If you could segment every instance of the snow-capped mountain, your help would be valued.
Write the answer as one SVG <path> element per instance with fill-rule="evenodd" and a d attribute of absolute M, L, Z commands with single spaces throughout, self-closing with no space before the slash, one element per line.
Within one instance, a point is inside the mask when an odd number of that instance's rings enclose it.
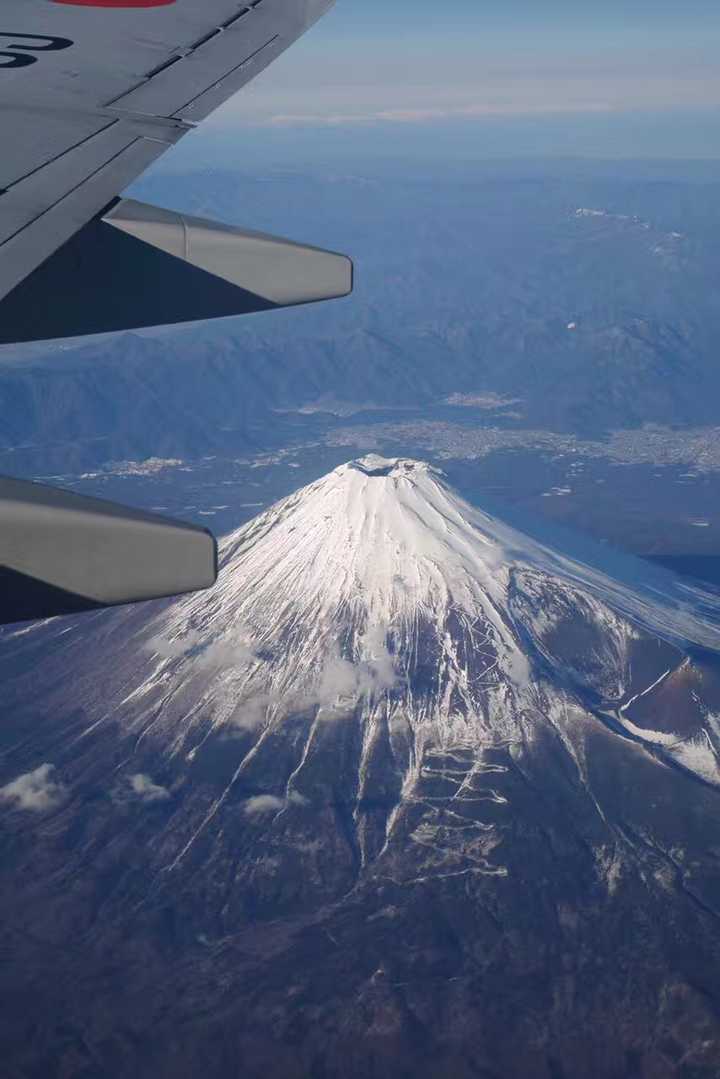
<path fill-rule="evenodd" d="M 720 647 L 720 630 L 694 590 L 638 561 L 622 561 L 630 587 L 589 564 L 564 556 L 469 505 L 445 485 L 441 473 L 421 462 L 370 456 L 343 466 L 276 505 L 226 540 L 219 588 L 181 601 L 146 627 L 140 637 L 151 658 L 139 686 L 130 695 L 132 727 L 142 727 L 153 714 L 155 736 L 164 733 L 173 751 L 193 754 L 208 731 L 253 730 L 263 739 L 277 733 L 287 716 L 303 710 L 321 724 L 333 716 L 354 711 L 363 727 L 366 750 L 370 751 L 378 725 L 412 730 L 412 749 L 403 767 L 403 785 L 422 760 L 425 741 L 446 746 L 456 740 L 479 747 L 495 740 L 531 738 L 534 725 L 575 693 L 629 725 L 630 703 L 660 689 L 685 657 L 670 646 Z M 708 738 L 693 730 L 693 755 L 705 778 L 715 778 L 715 718 L 707 707 Z M 647 733 L 652 745 L 672 749 L 685 735 Z M 649 634 L 657 637 L 654 660 L 637 660 L 648 651 Z M 184 702 L 182 721 L 171 703 L 180 691 Z M 643 731 L 630 723 L 634 736 L 644 737 Z"/>
<path fill-rule="evenodd" d="M 62 1052 L 68 1068 L 84 1051 L 112 1077 L 137 1063 L 137 1047 L 170 1036 L 170 1048 L 152 1063 L 155 1076 L 225 1076 L 241 1056 L 247 1076 L 307 1077 L 534 1075 L 684 1075 L 677 1062 L 692 1043 L 694 1075 L 710 1076 L 720 1048 L 720 1027 L 714 1014 L 720 893 L 713 851 L 720 848 L 720 664 L 716 601 L 631 558 L 580 558 L 554 549 L 463 501 L 427 463 L 371 456 L 346 464 L 274 506 L 225 540 L 218 588 L 156 608 L 20 630 L 6 638 L 5 690 L 17 713 L 1 757 L 2 845 L 20 883 L 0 901 L 0 914 L 23 958 L 22 984 L 67 1018 Z M 123 1016 L 120 1046 L 103 1041 L 103 1015 Z M 10 1045 L 24 1022 L 12 1012 L 3 1032 Z M 58 1052 L 58 1033 L 46 1029 L 39 1043 Z M 631 974 L 637 964 L 647 981 L 640 992 Z M 47 977 L 49 963 L 60 963 L 64 978 Z M 115 970 L 132 993 L 119 998 Z M 64 941 L 61 960 L 44 942 Z"/>

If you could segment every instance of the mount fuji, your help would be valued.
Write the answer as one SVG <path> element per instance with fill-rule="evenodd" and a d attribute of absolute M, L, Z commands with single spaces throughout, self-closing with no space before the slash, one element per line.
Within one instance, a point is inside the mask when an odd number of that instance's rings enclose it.
<path fill-rule="evenodd" d="M 11 1004 L 0 1023 L 12 1075 L 215 1076 L 306 1078 L 565 1076 L 714 1076 L 720 1052 L 720 767 L 720 601 L 645 563 L 600 551 L 590 558 L 553 548 L 465 502 L 427 463 L 370 456 L 347 464 L 288 497 L 224 540 L 219 587 L 166 605 L 20 629 L 3 637 L 2 675 L 7 701 L 0 765 L 0 851 L 8 878 L 0 901 L 6 962 L 0 983 Z"/>

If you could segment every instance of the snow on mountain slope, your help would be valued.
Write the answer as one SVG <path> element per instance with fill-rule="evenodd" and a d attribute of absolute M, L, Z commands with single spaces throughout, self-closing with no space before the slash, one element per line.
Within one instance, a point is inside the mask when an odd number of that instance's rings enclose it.
<path fill-rule="evenodd" d="M 426 745 L 486 745 L 508 740 L 532 740 L 539 718 L 577 696 L 612 712 L 621 728 L 624 714 L 617 710 L 685 657 L 677 649 L 689 643 L 709 648 L 720 646 L 720 634 L 689 588 L 638 561 L 627 560 L 634 587 L 554 551 L 468 504 L 446 486 L 439 471 L 418 461 L 369 456 L 341 467 L 272 507 L 223 542 L 221 579 L 215 591 L 181 600 L 145 627 L 140 635 L 149 668 L 123 702 L 133 728 L 161 734 L 173 752 L 193 755 L 212 731 L 249 731 L 261 741 L 275 734 L 289 716 L 306 713 L 316 724 L 358 710 L 367 752 L 386 724 L 406 784 Z"/>

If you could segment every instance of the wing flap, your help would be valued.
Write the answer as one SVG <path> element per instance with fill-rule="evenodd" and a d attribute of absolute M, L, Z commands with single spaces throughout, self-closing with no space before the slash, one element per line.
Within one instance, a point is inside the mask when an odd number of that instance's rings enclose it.
<path fill-rule="evenodd" d="M 172 255 L 248 293 L 254 294 L 271 306 L 286 306 L 344 297 L 352 291 L 353 268 L 351 260 L 344 255 L 259 232 L 247 230 L 152 206 L 133 200 L 123 199 L 104 217 L 104 221 L 116 228 Z"/>
<path fill-rule="evenodd" d="M 55 195 L 54 202 L 58 203 L 74 190 L 87 181 L 100 169 L 132 145 L 137 137 L 119 123 L 109 120 L 90 137 L 84 139 L 70 150 L 25 178 L 23 182 L 8 190 L 0 202 L 0 240 L 6 241 L 48 209 L 47 202 L 47 189 L 50 184 Z"/>
<path fill-rule="evenodd" d="M 213 536 L 205 529 L 38 484 L 0 478 L 0 620 L 2 624 L 157 598 L 210 587 L 217 579 L 217 546 Z"/>
<path fill-rule="evenodd" d="M 0 302 L 0 344 L 72 336 L 230 316 L 342 297 L 353 289 L 352 261 L 340 254 L 154 207 L 134 200 L 119 200 L 111 211 L 87 224 Z"/>
<path fill-rule="evenodd" d="M 37 171 L 91 138 L 108 125 L 112 119 L 90 112 L 48 109 L 36 109 L 27 104 L 17 104 L 11 107 L 8 102 L 4 102 L 2 125 L 11 130 L 17 128 L 23 132 L 23 137 L 16 141 L 11 153 L 4 153 L 0 162 L 0 187 L 6 193 L 15 185 L 28 178 Z"/>
<path fill-rule="evenodd" d="M 36 268 L 44 262 L 85 225 L 89 213 L 96 214 L 113 201 L 117 192 L 128 184 L 167 148 L 167 142 L 137 136 L 122 125 L 118 124 L 99 136 L 99 145 L 83 149 L 84 161 L 92 160 L 94 168 L 85 167 L 83 180 L 68 189 L 61 185 L 59 198 L 51 184 L 55 197 L 47 206 L 42 193 L 48 189 L 44 179 L 37 178 L 37 188 L 29 188 L 29 204 L 25 204 L 25 185 L 20 186 L 4 196 L 1 202 L 12 197 L 12 210 L 4 220 L 4 228 L 14 219 L 20 222 L 15 232 L 0 244 L 0 299 L 8 294 Z"/>

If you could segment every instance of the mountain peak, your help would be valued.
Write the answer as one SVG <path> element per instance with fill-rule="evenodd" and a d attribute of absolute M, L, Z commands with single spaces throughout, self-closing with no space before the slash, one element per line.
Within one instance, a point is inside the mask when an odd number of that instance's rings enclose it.
<path fill-rule="evenodd" d="M 496 611 L 506 598 L 507 584 L 500 534 L 494 535 L 490 517 L 481 529 L 471 507 L 445 485 L 441 473 L 424 462 L 370 455 L 343 465 L 277 504 L 228 538 L 224 551 L 225 572 L 216 595 L 226 618 L 233 620 L 239 611 L 264 636 L 269 622 L 277 634 L 285 623 L 309 623 L 303 632 L 312 637 L 321 632 L 336 641 L 355 633 L 408 632 L 420 614 L 444 619 L 451 608 L 474 618 L 481 610 L 500 627 L 503 620 Z M 207 605 L 202 597 L 194 597 L 187 605 L 198 613 Z"/>
<path fill-rule="evenodd" d="M 387 458 L 374 454 L 369 454 L 364 457 L 340 466 L 334 472 L 341 477 L 349 471 L 358 471 L 369 477 L 400 479 L 407 479 L 423 477 L 431 473 L 442 475 L 438 470 L 434 469 L 427 463 L 411 459 L 399 458 Z"/>
<path fill-rule="evenodd" d="M 273 730 L 289 716 L 311 712 L 316 718 L 353 713 L 366 733 L 379 723 L 412 727 L 415 738 L 449 744 L 525 738 L 526 717 L 553 709 L 567 691 L 614 708 L 635 688 L 633 670 L 651 632 L 656 643 L 652 667 L 668 659 L 668 651 L 684 639 L 717 640 L 717 630 L 696 613 L 691 596 L 663 595 L 657 577 L 643 584 L 644 563 L 632 563 L 635 591 L 596 568 L 550 548 L 468 503 L 447 485 L 442 472 L 423 461 L 369 455 L 341 466 L 274 505 L 224 541 L 219 585 L 210 593 L 183 598 L 158 617 L 147 632 L 155 666 L 142 691 L 151 695 L 178 686 L 189 705 L 181 732 L 168 730 L 174 744 L 195 745 L 194 725 L 212 716 L 212 727 Z"/>

